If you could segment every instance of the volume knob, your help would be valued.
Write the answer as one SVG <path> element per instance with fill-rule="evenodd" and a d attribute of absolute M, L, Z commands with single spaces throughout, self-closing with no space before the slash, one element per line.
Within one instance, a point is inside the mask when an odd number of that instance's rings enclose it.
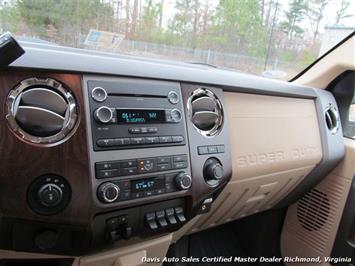
<path fill-rule="evenodd" d="M 181 173 L 177 175 L 175 179 L 175 183 L 178 189 L 181 190 L 186 190 L 190 188 L 192 184 L 192 180 L 191 176 L 185 173 Z"/>
<path fill-rule="evenodd" d="M 113 116 L 113 112 L 112 111 L 109 107 L 105 106 L 102 106 L 95 110 L 94 115 L 94 116 L 96 120 L 97 121 L 104 124 L 108 123 L 112 120 Z"/>
<path fill-rule="evenodd" d="M 118 198 L 120 194 L 120 189 L 116 184 L 108 182 L 101 185 L 100 186 L 98 189 L 98 197 L 101 201 L 105 203 L 109 203 L 113 202 L 118 199 Z"/>

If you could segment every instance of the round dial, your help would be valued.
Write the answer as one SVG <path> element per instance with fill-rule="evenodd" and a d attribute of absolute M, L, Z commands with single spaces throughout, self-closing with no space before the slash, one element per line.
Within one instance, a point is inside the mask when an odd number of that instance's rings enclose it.
<path fill-rule="evenodd" d="M 106 106 L 102 106 L 95 110 L 94 115 L 95 119 L 99 122 L 104 124 L 110 122 L 113 117 L 113 113 L 111 109 L 110 108 Z"/>
<path fill-rule="evenodd" d="M 205 180 L 209 186 L 217 186 L 219 182 L 223 177 L 223 167 L 219 160 L 215 158 L 209 158 L 205 163 L 203 169 L 203 173 Z"/>
<path fill-rule="evenodd" d="M 170 113 L 171 115 L 172 120 L 176 123 L 180 121 L 182 119 L 182 115 L 180 111 L 177 109 L 172 109 Z"/>
<path fill-rule="evenodd" d="M 102 102 L 106 100 L 107 98 L 107 94 L 106 90 L 101 87 L 95 87 L 92 91 L 91 95 L 93 99 L 97 102 Z"/>
<path fill-rule="evenodd" d="M 191 176 L 186 173 L 181 173 L 177 175 L 175 179 L 175 183 L 178 189 L 182 190 L 186 190 L 190 188 L 192 184 L 192 180 Z"/>
<path fill-rule="evenodd" d="M 70 201 L 71 197 L 71 189 L 69 183 L 62 177 L 57 175 L 51 174 L 47 174 L 36 178 L 31 184 L 27 192 L 27 197 L 28 203 L 31 209 L 35 212 L 42 215 L 52 215 L 57 213 L 63 210 L 67 206 Z"/>
<path fill-rule="evenodd" d="M 105 203 L 109 203 L 113 202 L 118 199 L 118 198 L 120 194 L 120 189 L 116 184 L 112 183 L 108 182 L 110 183 L 105 183 L 101 185 L 100 186 L 98 189 L 98 196 L 101 201 Z"/>
<path fill-rule="evenodd" d="M 47 207 L 54 207 L 58 205 L 61 201 L 62 200 L 63 192 L 61 188 L 57 185 L 53 183 L 48 183 L 50 184 L 46 184 L 41 187 L 40 188 L 38 192 L 38 197 L 41 204 Z"/>
<path fill-rule="evenodd" d="M 168 98 L 169 102 L 173 104 L 177 104 L 179 101 L 179 95 L 174 91 L 170 91 L 168 94 Z"/>

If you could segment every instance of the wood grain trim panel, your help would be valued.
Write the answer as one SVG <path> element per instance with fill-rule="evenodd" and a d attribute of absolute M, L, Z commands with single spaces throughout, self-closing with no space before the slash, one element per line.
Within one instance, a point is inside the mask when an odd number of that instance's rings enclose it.
<path fill-rule="evenodd" d="M 37 220 L 44 222 L 62 223 L 76 225 L 85 225 L 90 221 L 92 214 L 92 202 L 91 183 L 87 145 L 86 125 L 84 113 L 84 103 L 82 87 L 82 76 L 77 74 L 44 73 L 22 72 L 12 71 L 10 72 L 0 72 L 0 99 L 2 106 L 0 112 L 0 215 L 7 217 Z M 37 147 L 26 143 L 17 138 L 11 131 L 6 120 L 5 105 L 7 96 L 10 90 L 16 86 L 20 81 L 31 77 L 49 77 L 57 80 L 72 92 L 77 102 L 79 115 L 78 120 L 79 124 L 74 134 L 65 142 L 59 145 L 52 147 Z M 71 200 L 68 206 L 61 212 L 55 215 L 49 216 L 42 216 L 35 213 L 30 209 L 26 201 L 26 197 L 27 189 L 32 181 L 38 176 L 49 173 L 64 176 L 71 186 L 72 194 Z"/>

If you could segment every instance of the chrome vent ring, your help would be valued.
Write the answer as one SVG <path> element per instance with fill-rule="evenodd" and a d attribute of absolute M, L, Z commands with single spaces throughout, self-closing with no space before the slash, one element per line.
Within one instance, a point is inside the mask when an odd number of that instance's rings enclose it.
<path fill-rule="evenodd" d="M 50 78 L 30 78 L 23 81 L 9 93 L 6 104 L 7 110 L 6 118 L 13 132 L 21 139 L 29 143 L 37 145 L 52 146 L 58 145 L 71 136 L 74 131 L 78 116 L 77 110 L 77 106 L 74 96 L 59 82 Z"/>
<path fill-rule="evenodd" d="M 332 134 L 336 134 L 339 128 L 340 120 L 339 114 L 336 108 L 331 105 L 329 105 L 329 106 L 325 112 L 325 121 L 328 129 Z"/>
<path fill-rule="evenodd" d="M 188 99 L 188 111 L 190 119 L 196 130 L 201 134 L 205 136 L 213 136 L 219 133 L 222 127 L 223 123 L 223 111 L 221 103 L 216 95 L 211 91 L 207 89 L 203 88 L 197 88 Z"/>

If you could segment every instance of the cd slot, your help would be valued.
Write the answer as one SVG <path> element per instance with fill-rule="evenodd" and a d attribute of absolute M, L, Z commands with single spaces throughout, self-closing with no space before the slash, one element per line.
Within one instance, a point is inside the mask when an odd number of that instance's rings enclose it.
<path fill-rule="evenodd" d="M 167 98 L 167 96 L 165 95 L 157 95 L 141 94 L 134 94 L 118 93 L 108 93 L 108 96 L 123 97 L 132 97 L 149 98 Z"/>

